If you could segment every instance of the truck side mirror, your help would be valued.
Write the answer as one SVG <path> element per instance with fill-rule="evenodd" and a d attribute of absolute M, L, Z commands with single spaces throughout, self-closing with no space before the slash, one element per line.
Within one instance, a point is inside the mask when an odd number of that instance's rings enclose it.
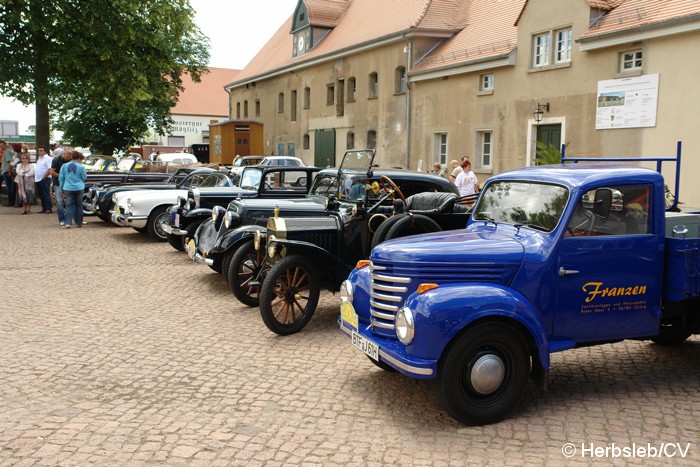
<path fill-rule="evenodd" d="M 608 217 L 612 207 L 613 195 L 613 190 L 609 188 L 600 188 L 596 190 L 595 195 L 593 207 L 593 213 L 599 217 L 604 218 Z"/>

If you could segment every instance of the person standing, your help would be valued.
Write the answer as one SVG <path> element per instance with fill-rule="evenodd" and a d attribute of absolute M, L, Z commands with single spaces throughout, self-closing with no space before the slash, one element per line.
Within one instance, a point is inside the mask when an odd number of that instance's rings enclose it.
<path fill-rule="evenodd" d="M 48 214 L 52 213 L 52 206 L 50 188 L 51 181 L 50 176 L 50 170 L 53 159 L 47 152 L 45 147 L 41 146 L 37 148 L 38 157 L 36 162 L 35 173 L 35 180 L 36 190 L 39 197 L 41 199 L 42 213 Z"/>
<path fill-rule="evenodd" d="M 83 214 L 82 203 L 87 175 L 85 168 L 81 163 L 84 157 L 79 151 L 70 151 L 71 161 L 63 165 L 60 170 L 59 177 L 59 181 L 60 187 L 66 198 L 66 213 L 65 217 L 64 228 L 70 228 L 73 220 L 78 227 L 82 227 L 83 221 Z"/>
<path fill-rule="evenodd" d="M 3 182 L 5 184 L 8 197 L 8 202 L 6 206 L 14 206 L 15 202 L 15 198 L 13 169 L 12 164 L 14 157 L 13 151 L 4 140 L 0 140 L 0 150 L 2 153 L 2 165 L 1 167 Z"/>
<path fill-rule="evenodd" d="M 64 200 L 59 181 L 60 171 L 63 165 L 69 161 L 70 161 L 71 155 L 70 151 L 63 151 L 60 156 L 53 157 L 50 173 L 53 178 L 53 190 L 56 203 L 56 209 L 59 222 L 63 227 L 65 219 L 66 213 Z"/>
<path fill-rule="evenodd" d="M 475 194 L 477 189 L 478 180 L 475 174 L 471 170 L 471 164 L 469 160 L 463 160 L 462 165 L 462 173 L 458 174 L 455 183 L 459 191 L 461 197 Z"/>
<path fill-rule="evenodd" d="M 23 152 L 20 157 L 20 161 L 16 167 L 16 176 L 14 180 L 17 185 L 17 197 L 23 208 L 22 214 L 29 214 L 32 206 L 35 202 L 35 174 L 34 165 L 30 163 L 30 154 L 27 152 Z"/>
<path fill-rule="evenodd" d="M 450 165 L 452 166 L 452 173 L 451 171 L 449 180 L 454 183 L 456 182 L 456 179 L 459 174 L 463 171 L 462 167 L 465 161 L 469 161 L 469 156 L 463 156 L 460 163 L 458 165 L 456 160 L 451 161 Z"/>
<path fill-rule="evenodd" d="M 441 168 L 441 164 L 439 162 L 435 162 L 433 165 L 433 170 L 429 173 L 439 176 L 443 178 L 446 178 L 446 174 L 444 170 Z"/>

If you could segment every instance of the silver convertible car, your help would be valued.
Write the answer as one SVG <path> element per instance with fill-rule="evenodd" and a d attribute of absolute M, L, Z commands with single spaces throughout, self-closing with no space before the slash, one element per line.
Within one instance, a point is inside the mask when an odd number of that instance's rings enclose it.
<path fill-rule="evenodd" d="M 170 220 L 168 208 L 177 203 L 178 197 L 186 197 L 188 189 L 175 189 L 163 190 L 139 190 L 116 193 L 113 197 L 114 209 L 112 213 L 112 222 L 120 226 L 131 227 L 140 232 L 147 232 L 155 241 L 167 241 L 167 234 L 162 226 Z M 216 171 L 203 174 L 200 180 L 194 180 L 190 187 L 230 187 L 235 185 L 227 172 Z"/>

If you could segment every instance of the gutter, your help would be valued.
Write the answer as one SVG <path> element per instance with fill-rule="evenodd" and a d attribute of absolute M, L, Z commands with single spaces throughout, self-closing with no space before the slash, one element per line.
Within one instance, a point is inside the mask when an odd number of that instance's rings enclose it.
<path fill-rule="evenodd" d="M 506 54 L 478 59 L 467 63 L 461 62 L 436 68 L 425 70 L 421 70 L 411 73 L 411 82 L 423 81 L 463 74 L 515 65 L 517 48 L 511 52 Z"/>
<path fill-rule="evenodd" d="M 575 42 L 581 43 L 580 50 L 585 51 L 600 49 L 639 41 L 657 38 L 700 30 L 700 14 L 696 14 L 688 17 L 674 19 L 660 23 L 655 23 L 643 25 L 637 27 L 620 30 L 593 36 L 576 39 Z"/>

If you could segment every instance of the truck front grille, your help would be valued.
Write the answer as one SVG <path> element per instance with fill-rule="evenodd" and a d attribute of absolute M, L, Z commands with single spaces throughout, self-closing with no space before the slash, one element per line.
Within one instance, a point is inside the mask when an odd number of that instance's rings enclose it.
<path fill-rule="evenodd" d="M 395 317 L 399 308 L 409 294 L 411 281 L 411 277 L 403 277 L 386 274 L 387 267 L 370 263 L 371 279 L 370 304 L 370 310 L 372 329 L 375 334 L 387 337 L 395 338 Z"/>

